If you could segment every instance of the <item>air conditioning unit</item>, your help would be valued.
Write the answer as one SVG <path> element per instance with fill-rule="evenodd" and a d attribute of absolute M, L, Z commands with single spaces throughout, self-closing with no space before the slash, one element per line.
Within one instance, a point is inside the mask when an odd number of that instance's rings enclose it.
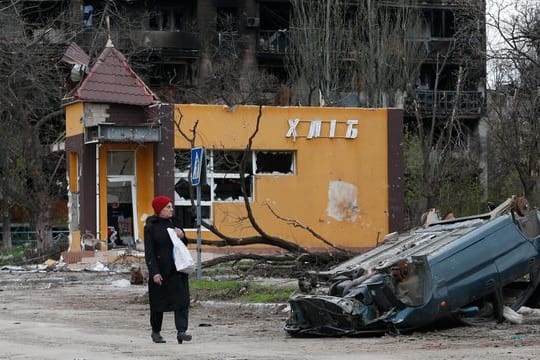
<path fill-rule="evenodd" d="M 256 17 L 247 17 L 246 20 L 246 27 L 253 28 L 255 28 L 260 26 L 260 18 Z"/>

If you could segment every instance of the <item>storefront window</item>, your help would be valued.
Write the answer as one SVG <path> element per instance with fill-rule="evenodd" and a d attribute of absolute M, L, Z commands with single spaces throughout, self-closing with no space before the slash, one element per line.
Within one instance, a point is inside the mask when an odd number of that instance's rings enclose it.
<path fill-rule="evenodd" d="M 206 150 L 207 182 L 201 186 L 201 196 L 202 216 L 206 221 L 211 222 L 212 216 L 212 202 L 244 202 L 240 176 L 241 162 L 244 154 L 244 150 Z M 244 178 L 245 190 L 249 200 L 253 202 L 253 193 L 255 178 L 253 174 L 294 175 L 294 152 L 286 151 L 254 151 L 245 159 L 244 170 Z M 195 216 L 191 204 L 191 197 L 196 200 L 196 188 L 191 186 L 189 175 L 191 160 L 190 150 L 176 150 L 175 159 L 175 190 L 176 194 L 175 203 L 177 216 L 184 220 L 184 227 L 189 228 L 195 227 Z"/>

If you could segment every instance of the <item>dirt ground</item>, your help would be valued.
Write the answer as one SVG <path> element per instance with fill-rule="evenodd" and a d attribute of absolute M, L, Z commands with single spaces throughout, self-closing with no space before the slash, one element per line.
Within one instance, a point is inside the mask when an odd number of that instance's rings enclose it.
<path fill-rule="evenodd" d="M 0 270 L 0 359 L 53 359 L 57 360 L 110 359 L 224 359 L 231 360 L 254 359 L 375 359 L 538 359 L 540 352 L 540 317 L 527 317 L 522 325 L 488 322 L 476 326 L 415 333 L 410 335 L 357 338 L 291 338 L 282 329 L 287 315 L 280 307 L 263 307 L 224 303 L 195 302 L 191 310 L 189 331 L 194 337 L 192 342 L 180 345 L 173 342 L 175 335 L 172 314 L 166 313 L 163 334 L 168 341 L 165 345 L 151 343 L 148 313 L 148 306 L 133 301 L 147 291 L 144 285 L 120 286 L 130 278 L 128 273 L 117 274 L 94 272 L 13 272 Z"/>

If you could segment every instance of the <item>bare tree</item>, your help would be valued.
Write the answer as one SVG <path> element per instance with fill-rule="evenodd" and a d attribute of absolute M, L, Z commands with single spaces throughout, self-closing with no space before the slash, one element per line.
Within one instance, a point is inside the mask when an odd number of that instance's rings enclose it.
<path fill-rule="evenodd" d="M 488 16 L 488 26 L 497 33 L 500 41 L 489 48 L 492 65 L 492 79 L 494 89 L 491 93 L 489 118 L 492 152 L 495 158 L 491 163 L 494 168 L 491 189 L 495 191 L 507 188 L 513 183 L 519 184 L 518 190 L 534 205 L 540 205 L 540 196 L 538 192 L 540 180 L 540 94 L 538 90 L 540 86 L 540 5 L 536 2 L 521 1 L 511 4 L 496 2 Z"/>
<path fill-rule="evenodd" d="M 389 7 L 372 0 L 356 2 L 295 0 L 291 3 L 293 9 L 289 36 L 290 40 L 290 50 L 287 57 L 287 68 L 292 81 L 297 83 L 299 89 L 304 88 L 307 93 L 298 95 L 299 101 L 308 105 L 330 105 L 338 103 L 343 97 L 355 92 L 360 97 L 360 102 L 363 106 L 374 107 L 403 105 L 403 100 L 407 91 L 411 89 L 418 75 L 421 59 L 422 42 L 418 41 L 421 24 L 420 18 L 414 10 L 406 7 Z"/>
<path fill-rule="evenodd" d="M 428 53 L 425 60 L 433 66 L 432 86 L 427 91 L 418 91 L 410 98 L 408 110 L 413 114 L 413 122 L 409 124 L 409 146 L 407 150 L 410 166 L 412 158 L 417 160 L 414 176 L 408 176 L 410 217 L 416 220 L 425 209 L 436 207 L 446 211 L 459 211 L 462 215 L 481 211 L 482 200 L 480 158 L 481 153 L 475 133 L 478 122 L 471 122 L 466 115 L 480 116 L 483 110 L 482 100 L 478 95 L 482 94 L 485 77 L 483 73 L 484 66 L 483 37 L 479 27 L 483 18 L 483 9 L 478 2 L 462 2 L 453 11 L 455 32 L 445 45 Z"/>
<path fill-rule="evenodd" d="M 238 30 L 238 18 L 228 14 L 222 16 L 218 16 L 216 20 L 221 31 L 214 32 L 210 38 L 203 39 L 212 50 L 211 65 L 208 76 L 201 78 L 197 84 L 184 92 L 183 102 L 192 103 L 224 104 L 230 107 L 246 104 L 272 104 L 278 85 L 277 79 L 272 75 L 260 70 L 255 66 L 245 66 L 244 62 L 245 40 Z"/>
<path fill-rule="evenodd" d="M 0 187 L 4 206 L 3 219 L 6 226 L 6 212 L 11 204 L 17 204 L 25 210 L 37 235 L 37 248 L 42 250 L 48 247 L 51 237 L 50 221 L 52 200 L 57 198 L 65 183 L 65 174 L 60 167 L 64 160 L 60 154 L 50 152 L 50 146 L 63 131 L 63 113 L 60 102 L 63 94 L 64 69 L 58 62 L 62 50 L 58 44 L 62 42 L 64 34 L 69 34 L 69 20 L 60 3 L 51 4 L 11 2 L 3 1 L 0 10 L 2 21 L 7 21 L 6 31 L 0 40 L 0 79 L 3 85 L 3 90 L 0 94 L 0 115 L 3 125 L 1 148 L 2 160 L 1 173 L 2 181 Z M 10 241 L 5 241 L 4 246 L 11 246 Z M 8 229 L 4 227 L 4 234 Z"/>
<path fill-rule="evenodd" d="M 344 95 L 357 94 L 360 105 L 371 107 L 405 107 L 407 119 L 408 158 L 407 183 L 409 190 L 408 202 L 413 211 L 412 218 L 445 199 L 450 208 L 466 203 L 468 197 L 444 196 L 463 184 L 463 178 L 470 179 L 476 192 L 478 180 L 478 154 L 472 140 L 473 126 L 467 126 L 462 119 L 463 104 L 475 100 L 476 111 L 482 111 L 482 101 L 478 96 L 471 100 L 464 90 L 474 90 L 476 96 L 485 77 L 483 73 L 482 30 L 483 8 L 476 2 L 464 1 L 452 9 L 455 32 L 443 35 L 446 40 L 433 45 L 429 22 L 421 11 L 408 2 L 394 1 L 320 1 L 296 0 L 293 4 L 291 35 L 291 51 L 288 58 L 288 67 L 291 77 L 306 87 L 308 95 L 302 99 L 309 105 L 316 103 L 315 95 L 320 92 L 323 104 L 331 105 L 339 102 Z M 422 64 L 431 66 L 432 78 L 426 91 L 420 93 L 419 82 Z M 463 176 L 454 176 L 459 170 Z"/>
<path fill-rule="evenodd" d="M 340 1 L 326 0 L 322 1 L 294 0 L 292 4 L 292 13 L 289 30 L 289 45 L 287 57 L 287 69 L 291 80 L 298 89 L 303 89 L 306 93 L 298 96 L 298 101 L 309 106 L 324 103 L 332 103 L 338 93 L 351 91 L 351 79 L 353 64 L 346 59 L 352 51 L 352 38 L 346 15 L 347 7 Z"/>
<path fill-rule="evenodd" d="M 354 30 L 352 56 L 354 60 L 356 73 L 355 80 L 355 89 L 361 96 L 363 105 L 369 107 L 403 107 L 405 97 L 412 94 L 415 83 L 419 76 L 421 63 L 426 57 L 423 35 L 423 21 L 417 10 L 407 7 L 398 7 L 382 6 L 376 1 L 361 1 L 352 9 L 354 17 L 351 25 Z"/>

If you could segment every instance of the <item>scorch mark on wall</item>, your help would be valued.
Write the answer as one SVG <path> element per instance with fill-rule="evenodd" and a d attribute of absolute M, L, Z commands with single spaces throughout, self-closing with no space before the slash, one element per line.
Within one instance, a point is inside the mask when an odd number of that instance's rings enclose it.
<path fill-rule="evenodd" d="M 355 222 L 359 213 L 359 207 L 357 203 L 357 188 L 355 185 L 341 181 L 330 181 L 328 193 L 329 200 L 328 202 L 327 215 L 339 221 Z"/>

